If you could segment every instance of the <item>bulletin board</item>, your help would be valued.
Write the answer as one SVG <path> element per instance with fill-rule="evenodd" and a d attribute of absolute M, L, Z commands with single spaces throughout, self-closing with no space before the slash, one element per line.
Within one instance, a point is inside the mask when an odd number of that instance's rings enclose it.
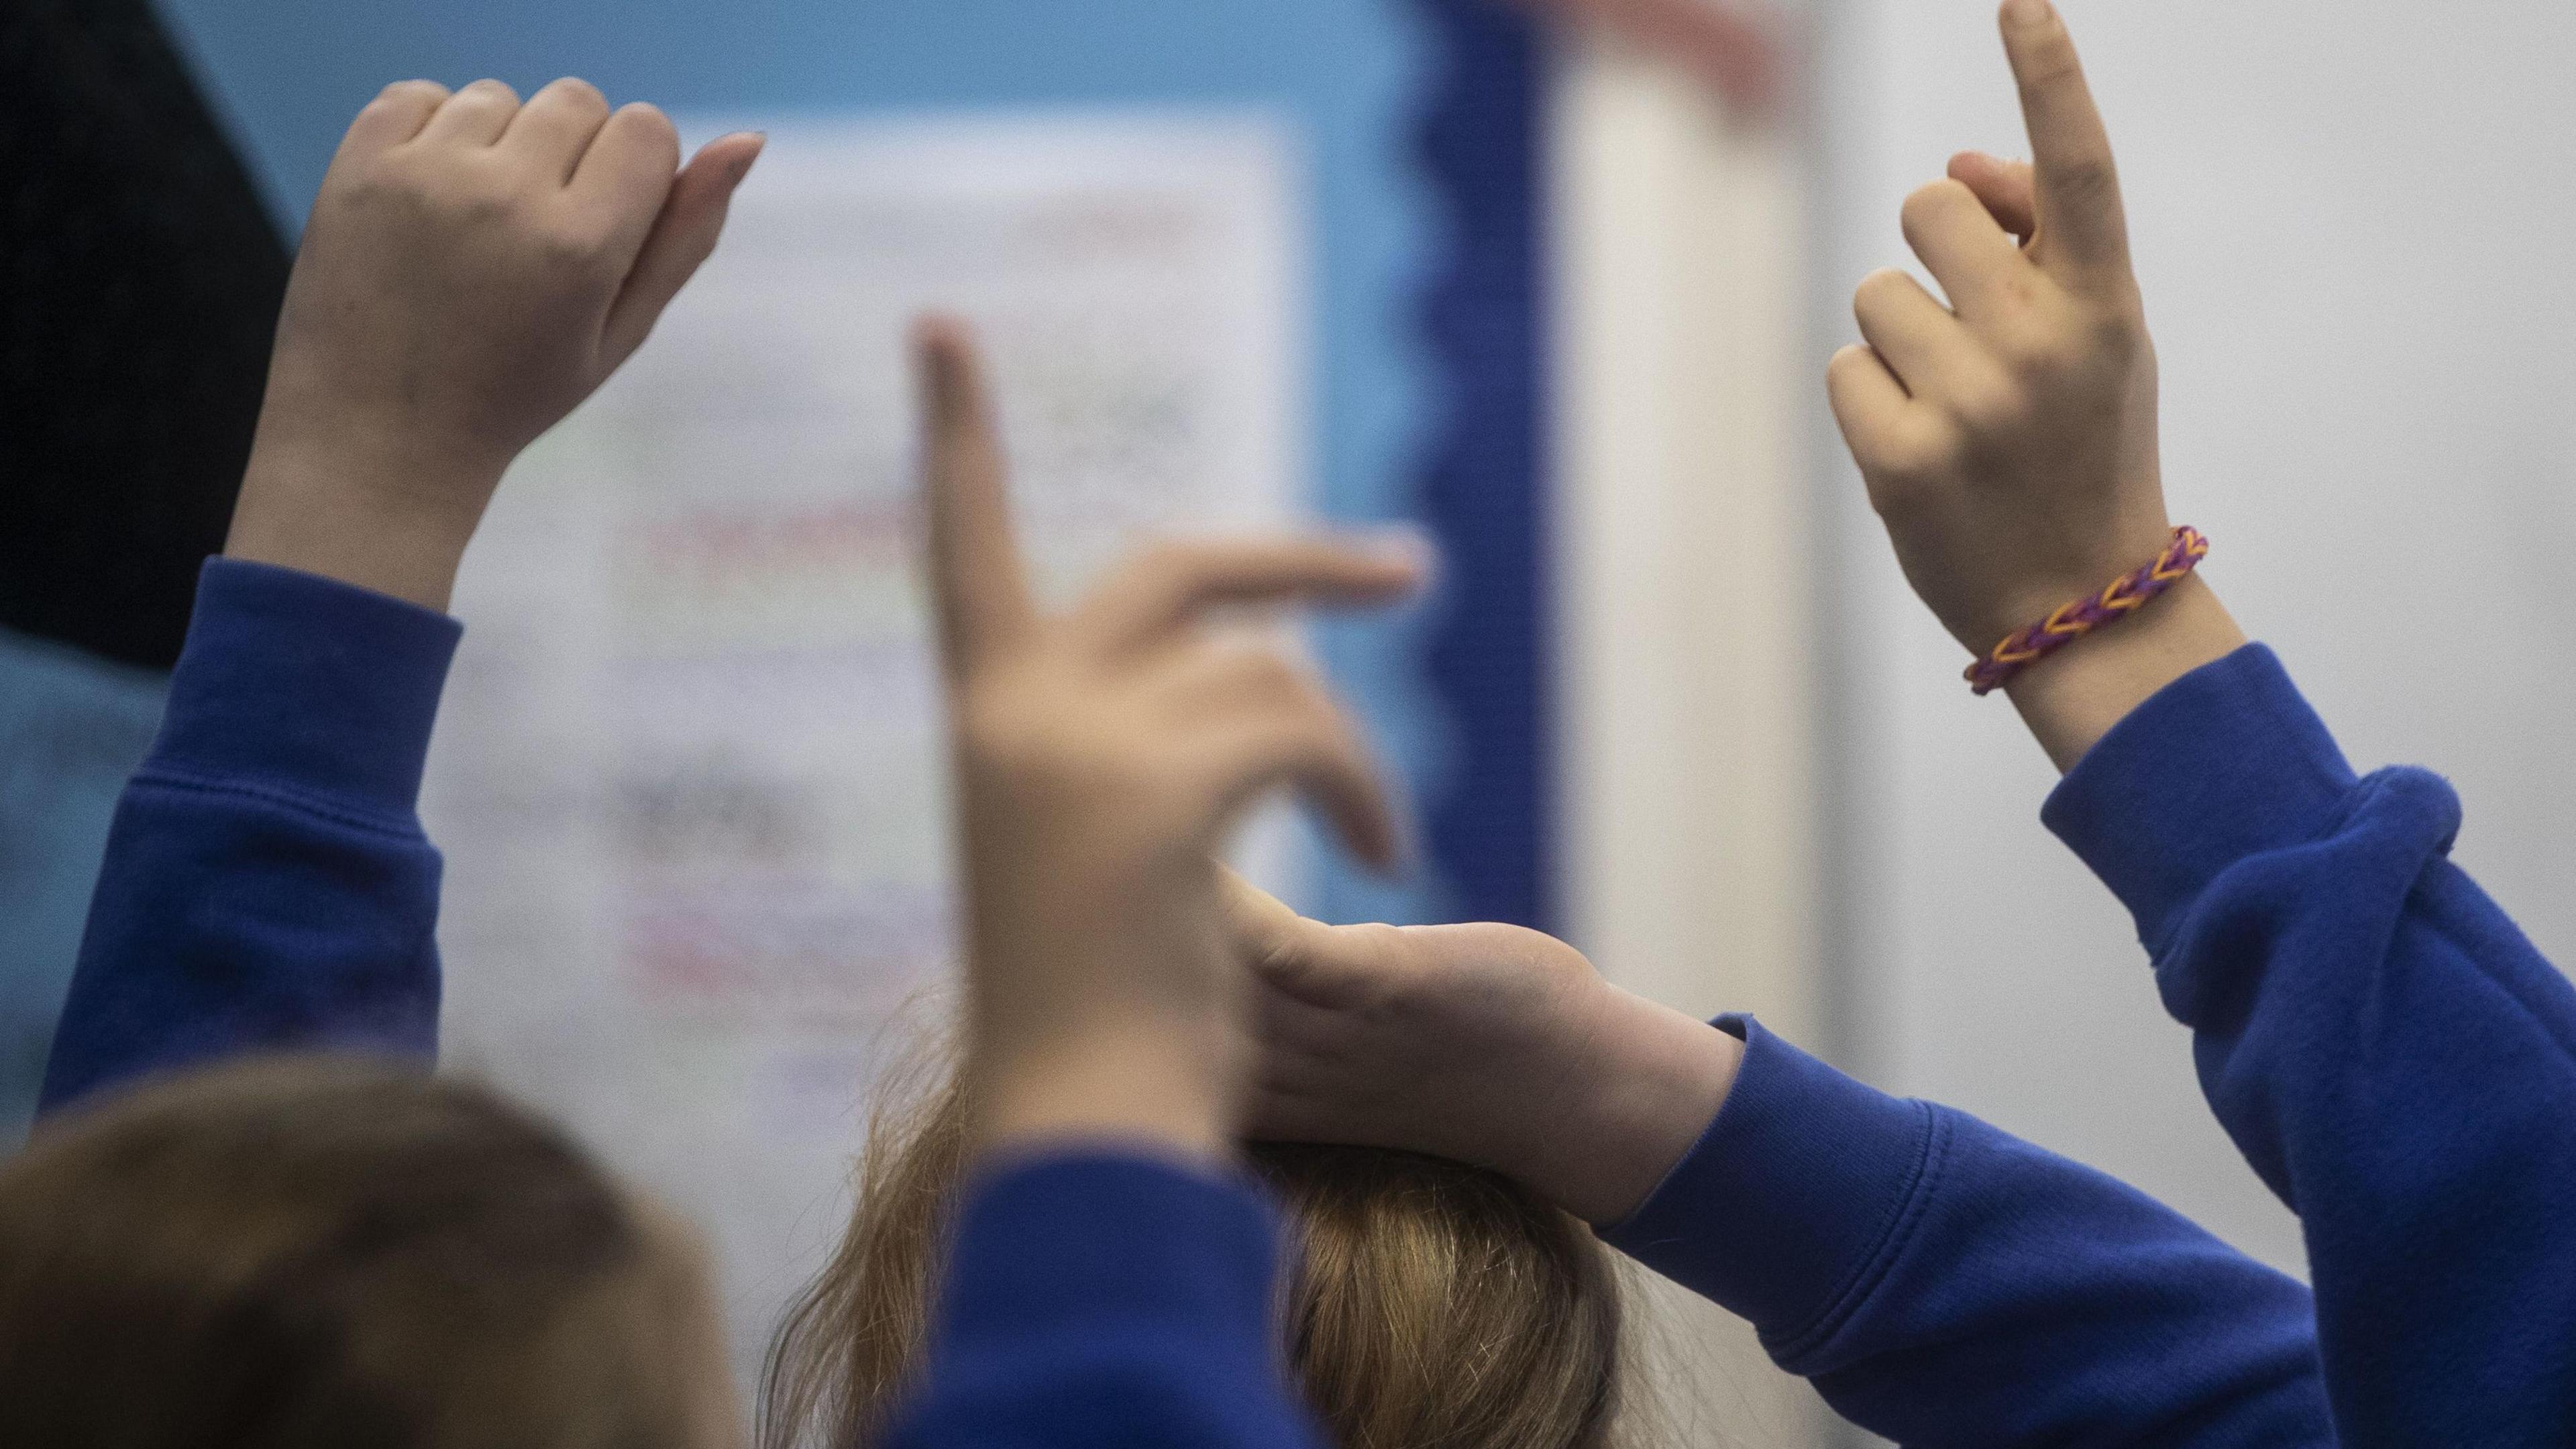
<path fill-rule="evenodd" d="M 621 1167 L 685 1208 L 714 1235 L 746 1378 L 780 1306 L 836 1232 L 863 1091 L 905 997 L 940 976 L 947 900 L 937 836 L 876 827 L 940 812 L 917 604 L 902 587 L 902 396 L 892 364 L 898 273 L 924 298 L 992 309 L 1006 427 L 1023 458 L 1023 506 L 1058 540 L 1041 558 L 1067 588 L 1120 542 L 1127 509 L 1231 526 L 1413 520 L 1443 555 L 1438 596 L 1399 620 L 1320 622 L 1311 646 L 1365 718 L 1423 818 L 1420 868 L 1394 882 L 1353 871 L 1292 825 L 1274 842 L 1278 875 L 1303 907 L 1332 919 L 1550 919 L 1540 463 L 1544 450 L 1537 32 L 1519 10 L 1487 0 L 733 0 L 164 1 L 286 224 L 298 225 L 349 115 L 390 79 L 499 77 L 526 93 L 565 72 L 667 108 L 697 137 L 739 123 L 773 132 L 724 248 L 634 365 L 514 474 L 458 590 L 466 634 L 424 808 L 447 852 L 448 1061 L 506 1083 L 575 1124 Z M 978 236 L 974 255 L 906 244 L 908 217 Z"/>

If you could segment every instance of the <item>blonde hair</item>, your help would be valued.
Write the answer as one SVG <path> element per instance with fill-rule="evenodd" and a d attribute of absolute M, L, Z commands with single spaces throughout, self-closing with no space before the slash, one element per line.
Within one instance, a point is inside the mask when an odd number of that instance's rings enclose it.
<path fill-rule="evenodd" d="M 1246 1159 L 1284 1208 L 1298 1242 L 1280 1310 L 1285 1358 L 1309 1405 L 1341 1449 L 1608 1449 L 1618 1408 L 1622 1343 L 1620 1282 L 1607 1251 L 1583 1224 L 1494 1172 L 1420 1154 L 1360 1147 L 1251 1144 Z M 839 1248 L 788 1315 L 769 1351 L 761 1438 L 767 1449 L 872 1443 L 916 1371 L 969 1153 L 967 1090 L 938 1053 L 922 1053 L 881 1088 L 858 1169 L 857 1204 Z"/>
<path fill-rule="evenodd" d="M 683 1449 L 706 1407 L 691 1398 L 712 1344 L 685 1326 L 706 1291 L 693 1258 L 668 1251 L 609 1178 L 565 1135 L 486 1090 L 388 1067 L 307 1058 L 230 1066 L 148 1085 L 41 1128 L 24 1154 L 0 1169 L 0 1410 L 12 1442 L 95 1449 L 315 1449 L 356 1444 L 406 1449 Z"/>

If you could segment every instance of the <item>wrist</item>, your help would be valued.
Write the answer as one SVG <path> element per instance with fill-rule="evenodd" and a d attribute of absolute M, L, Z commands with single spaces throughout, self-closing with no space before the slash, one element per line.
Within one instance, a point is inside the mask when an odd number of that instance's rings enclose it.
<path fill-rule="evenodd" d="M 444 613 L 449 605 L 458 566 L 499 479 L 501 468 L 458 461 L 453 450 L 408 446 L 393 438 L 343 446 L 263 437 L 254 448 L 225 545 L 225 555 L 334 578 Z"/>
<path fill-rule="evenodd" d="M 2245 645 L 2246 637 L 2213 591 L 2197 574 L 2185 578 L 2123 622 L 2077 640 L 2003 686 L 2029 729 L 2060 770 L 2068 770 L 2119 721 L 2174 680 Z"/>
<path fill-rule="evenodd" d="M 1521 1165 L 1506 1171 L 1573 1214 L 1599 1226 L 1617 1222 L 1631 1215 L 1700 1138 L 1724 1105 L 1744 1056 L 1742 1041 L 1696 1018 L 1606 983 L 1597 1027 L 1573 1047 L 1576 1070 L 1561 1075 L 1555 1085 L 1562 1112 L 1527 1144 Z"/>
<path fill-rule="evenodd" d="M 976 1095 L 972 1133 L 979 1152 L 989 1155 L 1028 1152 L 1081 1144 L 1122 1145 L 1195 1161 L 1223 1161 L 1233 1152 L 1237 1065 L 1246 1053 L 1217 1029 L 1132 1021 L 1100 1030 L 1062 1034 L 1046 1041 L 979 1044 L 970 1054 L 966 1070 Z"/>

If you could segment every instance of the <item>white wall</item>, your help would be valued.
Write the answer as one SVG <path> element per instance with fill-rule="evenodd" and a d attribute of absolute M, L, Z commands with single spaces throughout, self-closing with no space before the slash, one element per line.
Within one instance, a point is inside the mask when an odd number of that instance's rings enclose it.
<path fill-rule="evenodd" d="M 2174 514 L 2213 535 L 2208 575 L 2251 633 L 2277 647 L 2359 765 L 2426 762 L 2454 778 L 2469 809 L 2457 854 L 2557 960 L 2576 958 L 2576 763 L 2566 751 L 2576 663 L 2576 346 L 2576 7 L 2563 0 L 2479 0 L 2435 6 L 2396 0 L 2064 0 L 2119 146 L 2146 295 L 2164 366 L 2167 487 Z M 1836 543 L 1840 668 L 1831 685 L 1833 908 L 1850 1039 L 1880 1084 L 1949 1101 L 2136 1181 L 2275 1263 L 2297 1263 L 2296 1226 L 2254 1181 L 2200 1106 L 2181 1031 L 2162 1016 L 2125 914 L 2035 822 L 2053 773 L 2001 700 L 1974 701 L 1956 678 L 1964 657 L 1906 594 L 1846 462 L 1820 448 Z M 1826 36 L 1821 349 L 1849 334 L 1848 287 L 1873 266 L 1903 261 L 1897 202 L 1961 146 L 2025 153 L 1987 0 L 1845 0 Z"/>
<path fill-rule="evenodd" d="M 1805 437 L 1804 180 L 1793 129 L 1733 124 L 1704 84 L 1680 68 L 1599 36 L 1567 49 L 1552 102 L 1559 487 L 1551 521 L 1560 604 L 1560 769 L 1569 934 L 1616 981 L 1700 1016 L 1749 1010 L 1797 1040 L 1818 1040 L 1824 996 L 1817 988 L 1816 743 Z M 1660 1415 L 1655 1443 L 1790 1449 L 1826 1441 L 1828 1417 L 1809 1388 L 1771 1367 L 1748 1327 L 1642 1273 L 1648 1287 L 1646 1388 Z"/>

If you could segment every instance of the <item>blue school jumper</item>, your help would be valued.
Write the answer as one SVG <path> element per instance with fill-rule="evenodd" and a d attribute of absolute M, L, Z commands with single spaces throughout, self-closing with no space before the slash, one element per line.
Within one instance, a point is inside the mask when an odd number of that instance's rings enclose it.
<path fill-rule="evenodd" d="M 2138 1192 L 1947 1108 L 1878 1094 L 1739 1017 L 1720 1021 L 1748 1045 L 1735 1089 L 1699 1141 L 1609 1242 L 1754 1322 L 1774 1357 L 1861 1425 L 1912 1446 L 2569 1444 L 2576 1220 L 2549 1190 L 2576 1180 L 2576 994 L 2442 856 L 2458 814 L 2440 781 L 2406 770 L 2355 780 L 2268 652 L 2255 647 L 2183 679 L 2127 719 L 2063 782 L 2045 817 L 2132 905 L 2171 1007 L 2196 1030 L 2211 1101 L 2263 1176 L 2304 1214 L 2319 1294 L 2251 1262 Z M 359 589 L 277 568 L 210 562 L 161 739 L 122 800 L 47 1085 L 52 1105 L 133 1077 L 250 1049 L 332 1047 L 429 1058 L 436 1046 L 438 862 L 413 809 L 431 720 L 459 629 L 451 620 Z M 1305 1445 L 1320 1439 L 1283 1380 L 1269 1314 L 1282 1228 L 1257 1191 L 1235 1179 L 1103 1150 L 1054 1154 L 988 1168 L 969 1193 L 921 1393 L 893 1435 L 897 1444 Z"/>

